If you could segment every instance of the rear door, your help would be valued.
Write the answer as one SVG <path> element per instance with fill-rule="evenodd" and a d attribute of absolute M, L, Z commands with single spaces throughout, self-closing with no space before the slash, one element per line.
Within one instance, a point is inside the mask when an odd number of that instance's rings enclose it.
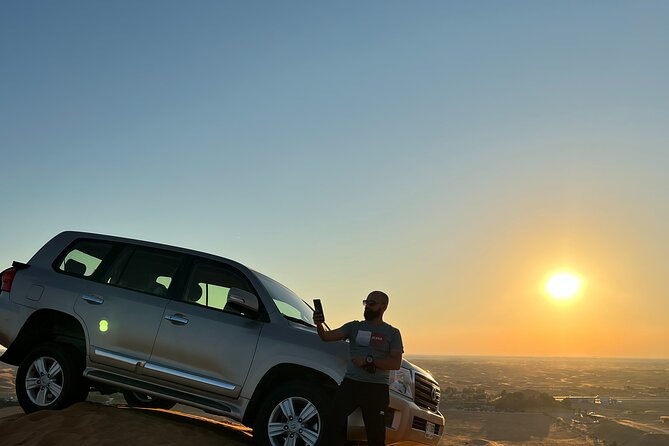
<path fill-rule="evenodd" d="M 89 355 L 92 362 L 106 365 L 137 373 L 149 358 L 153 345 L 168 299 L 169 289 L 183 259 L 182 255 L 167 251 L 130 245 L 123 248 L 115 263 L 98 282 L 92 282 L 80 295 L 75 304 L 75 311 L 84 321 L 89 341 Z"/>
<path fill-rule="evenodd" d="M 239 288 L 257 294 L 250 282 L 241 271 L 230 265 L 205 259 L 196 259 L 193 263 L 184 295 L 172 301 L 167 305 L 150 360 L 143 373 L 171 382 L 175 382 L 198 390 L 233 397 L 237 397 L 249 371 L 263 324 L 255 314 L 244 313 L 226 301 L 230 288 Z"/>

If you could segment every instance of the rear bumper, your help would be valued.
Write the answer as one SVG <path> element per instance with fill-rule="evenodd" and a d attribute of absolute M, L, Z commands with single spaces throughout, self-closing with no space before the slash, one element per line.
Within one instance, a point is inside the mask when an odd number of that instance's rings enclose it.
<path fill-rule="evenodd" d="M 15 338 L 17 333 L 15 328 L 16 322 L 16 313 L 15 309 L 16 305 L 9 300 L 9 294 L 6 292 L 0 292 L 0 344 L 7 348 Z"/>
<path fill-rule="evenodd" d="M 0 292 L 0 344 L 8 349 L 16 338 L 23 324 L 34 310 L 14 302 L 9 299 L 9 293 L 5 292 Z"/>
<path fill-rule="evenodd" d="M 388 415 L 386 433 L 386 443 L 397 445 L 437 445 L 443 434 L 445 421 L 443 415 L 423 409 L 411 401 L 395 395 L 391 392 L 390 405 L 392 418 Z M 349 440 L 364 441 L 366 437 L 364 425 L 360 410 L 356 410 L 348 419 L 348 436 Z M 435 433 L 425 432 L 430 423 L 435 426 Z"/>

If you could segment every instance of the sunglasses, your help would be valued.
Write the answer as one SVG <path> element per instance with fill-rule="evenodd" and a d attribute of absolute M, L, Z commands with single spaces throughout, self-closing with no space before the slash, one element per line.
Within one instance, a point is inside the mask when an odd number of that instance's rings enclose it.
<path fill-rule="evenodd" d="M 380 302 L 365 299 L 365 300 L 362 301 L 363 306 L 374 306 L 380 304 Z"/>

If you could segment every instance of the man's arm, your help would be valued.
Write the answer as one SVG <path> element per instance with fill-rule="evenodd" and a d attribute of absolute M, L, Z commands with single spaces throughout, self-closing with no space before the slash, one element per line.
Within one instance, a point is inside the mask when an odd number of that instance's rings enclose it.
<path fill-rule="evenodd" d="M 324 326 L 325 319 L 322 313 L 315 312 L 313 318 L 316 325 L 319 336 L 322 340 L 327 342 L 343 340 L 347 338 L 342 327 L 334 330 L 326 330 Z"/>
<path fill-rule="evenodd" d="M 389 355 L 387 358 L 383 359 L 375 360 L 375 364 L 378 368 L 386 370 L 399 370 L 402 364 L 403 344 L 400 331 L 396 329 L 394 335 L 391 340 Z"/>
<path fill-rule="evenodd" d="M 376 359 L 375 357 L 373 364 L 377 369 L 390 370 L 396 370 L 400 369 L 402 362 L 402 350 L 391 350 L 388 357 L 383 359 Z M 352 360 L 354 364 L 360 367 L 366 367 L 366 358 L 353 358 Z"/>
<path fill-rule="evenodd" d="M 319 335 L 322 340 L 327 342 L 343 340 L 347 338 L 344 332 L 341 327 L 337 329 L 333 330 L 326 330 L 322 323 L 317 325 L 317 330 Z"/>

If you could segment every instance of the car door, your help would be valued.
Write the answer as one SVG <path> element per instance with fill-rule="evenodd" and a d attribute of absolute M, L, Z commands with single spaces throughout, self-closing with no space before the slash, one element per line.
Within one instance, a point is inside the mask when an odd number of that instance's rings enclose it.
<path fill-rule="evenodd" d="M 168 299 L 168 289 L 183 259 L 182 255 L 166 251 L 137 246 L 127 246 L 105 278 L 97 283 L 92 282 L 84 290 L 76 301 L 74 310 L 84 322 L 89 341 L 89 356 L 92 362 L 106 365 L 132 372 L 138 372 L 150 356 L 156 334 L 160 325 Z"/>
<path fill-rule="evenodd" d="M 233 266 L 204 259 L 195 259 L 182 297 L 169 302 L 165 310 L 150 359 L 145 367 L 144 374 L 206 392 L 210 392 L 236 398 L 247 376 L 255 351 L 263 324 L 256 316 L 235 308 L 232 303 L 227 301 L 227 295 L 230 288 L 239 288 L 257 294 L 244 274 Z"/>

